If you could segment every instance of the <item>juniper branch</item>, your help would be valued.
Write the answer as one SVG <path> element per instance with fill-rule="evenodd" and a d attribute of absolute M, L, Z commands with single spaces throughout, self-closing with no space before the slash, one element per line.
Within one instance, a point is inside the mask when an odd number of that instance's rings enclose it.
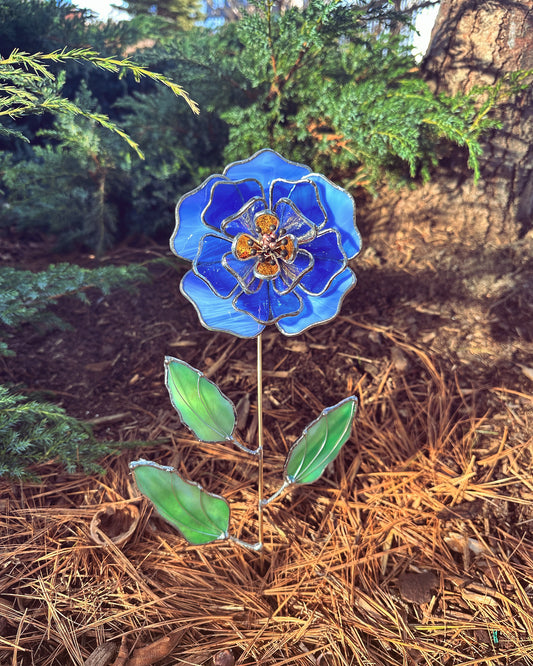
<path fill-rule="evenodd" d="M 70 114 L 85 117 L 121 137 L 144 160 L 144 156 L 138 144 L 123 130 L 110 120 L 107 115 L 84 110 L 70 100 L 56 94 L 46 96 L 47 91 L 43 89 L 43 84 L 57 84 L 56 76 L 49 69 L 50 63 L 63 64 L 68 61 L 87 62 L 100 69 L 117 73 L 122 77 L 129 71 L 136 81 L 146 78 L 169 88 L 173 94 L 183 98 L 195 114 L 199 114 L 199 107 L 183 88 L 164 75 L 150 70 L 137 64 L 128 58 L 104 57 L 94 50 L 89 48 L 64 49 L 48 53 L 30 54 L 16 49 L 6 58 L 0 58 L 0 91 L 3 95 L 0 99 L 0 117 L 18 118 L 27 115 L 48 112 Z M 0 128 L 0 133 L 13 135 L 24 138 L 20 132 L 6 128 Z"/>
<path fill-rule="evenodd" d="M 114 57 L 104 57 L 95 50 L 88 48 L 78 48 L 69 50 L 65 48 L 46 54 L 41 53 L 31 54 L 15 50 L 6 59 L 0 59 L 0 67 L 7 65 L 22 65 L 26 68 L 30 68 L 49 80 L 55 80 L 54 76 L 47 67 L 47 62 L 64 63 L 70 60 L 81 62 L 88 62 L 100 69 L 112 72 L 119 72 L 121 76 L 130 71 L 137 82 L 144 78 L 148 78 L 169 88 L 176 96 L 180 96 L 184 99 L 195 114 L 199 114 L 199 107 L 183 88 L 161 73 L 154 72 L 136 63 L 129 58 L 121 59 Z"/>

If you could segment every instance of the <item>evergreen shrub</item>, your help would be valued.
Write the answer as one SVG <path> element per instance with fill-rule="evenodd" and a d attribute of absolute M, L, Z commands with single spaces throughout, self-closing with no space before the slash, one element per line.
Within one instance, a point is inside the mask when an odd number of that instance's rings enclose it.
<path fill-rule="evenodd" d="M 63 467 L 68 473 L 82 470 L 87 473 L 103 472 L 102 467 L 96 462 L 104 456 L 117 451 L 122 445 L 117 442 L 101 442 L 95 438 L 89 425 L 68 415 L 61 407 L 49 402 L 38 400 L 30 400 L 0 384 L 0 477 L 25 480 L 37 477 L 29 468 L 33 465 L 53 460 Z"/>
<path fill-rule="evenodd" d="M 56 121 L 53 129 L 40 133 L 30 156 L 13 150 L 3 157 L 3 187 L 9 208 L 3 222 L 26 228 L 36 227 L 60 235 L 60 241 L 82 244 L 99 252 L 130 234 L 166 235 L 172 225 L 174 201 L 224 165 L 267 146 L 329 175 L 346 187 L 362 186 L 372 191 L 384 178 L 397 183 L 429 178 L 432 167 L 449 144 L 464 145 L 477 175 L 481 133 L 495 125 L 489 113 L 496 100 L 486 108 L 486 94 L 477 90 L 466 96 L 435 96 L 420 73 L 409 44 L 410 14 L 396 10 L 398 3 L 359 1 L 350 3 L 310 0 L 300 8 L 281 5 L 270 0 L 256 0 L 242 8 L 240 20 L 213 28 L 198 25 L 186 30 L 173 26 L 162 16 L 149 16 L 142 2 L 134 20 L 86 26 L 86 34 L 105 49 L 133 52 L 161 76 L 179 81 L 200 105 L 202 113 L 196 117 L 171 92 L 147 80 L 135 90 L 129 83 L 113 93 L 114 104 L 110 108 L 101 79 L 89 77 L 72 58 L 63 89 L 72 103 L 93 113 Z M 109 121 L 125 128 L 135 148 L 144 153 L 146 161 L 133 160 L 125 145 L 102 133 L 97 126 L 102 107 L 110 112 Z M 69 196 L 77 202 L 78 214 L 67 214 Z"/>
<path fill-rule="evenodd" d="M 88 220 L 97 211 L 86 233 L 96 235 L 95 247 L 102 250 L 114 222 L 106 206 L 106 181 L 111 180 L 114 164 L 112 150 L 107 150 L 96 129 L 104 128 L 123 140 L 141 156 L 139 146 L 108 117 L 96 110 L 86 86 L 80 88 L 80 106 L 60 94 L 65 78 L 64 70 L 55 75 L 53 67 L 81 61 L 108 72 L 120 73 L 129 72 L 138 80 L 142 78 L 164 84 L 174 95 L 184 97 L 192 110 L 197 112 L 197 107 L 181 87 L 163 75 L 152 72 L 127 59 L 104 57 L 89 48 L 65 49 L 50 53 L 30 54 L 14 50 L 6 57 L 0 56 L 0 135 L 19 142 L 29 140 L 22 129 L 13 122 L 29 115 L 48 113 L 65 114 L 65 120 L 47 135 L 56 142 L 33 152 L 30 171 L 22 169 L 9 151 L 0 156 L 3 180 L 15 193 L 22 180 L 22 188 L 28 190 L 19 202 L 1 202 L 4 221 L 16 212 L 17 205 L 24 212 L 20 219 L 34 228 L 45 220 L 62 220 L 57 233 L 64 232 L 65 221 L 77 205 Z M 106 442 L 98 443 L 87 425 L 69 416 L 59 406 L 28 399 L 0 385 L 0 475 L 22 478 L 28 474 L 27 465 L 45 460 L 54 459 L 64 464 L 69 472 L 80 466 L 87 471 L 96 471 L 95 459 L 117 447 L 118 443 Z M 5 266 L 0 269 L 0 355 L 13 354 L 8 345 L 10 335 L 25 322 L 46 326 L 63 324 L 48 308 L 60 296 L 71 293 L 86 301 L 86 290 L 95 286 L 105 293 L 132 280 L 149 279 L 146 268 L 140 266 L 85 268 L 60 263 L 38 273 Z M 49 185 L 62 169 L 67 180 L 64 192 Z M 97 187 L 90 190 L 85 183 L 75 181 L 83 175 L 94 181 Z M 73 118 L 81 119 L 86 125 L 75 124 Z M 32 2 L 22 2 L 25 9 Z"/>
<path fill-rule="evenodd" d="M 88 425 L 66 414 L 62 408 L 49 402 L 36 399 L 30 400 L 21 394 L 21 386 L 11 387 L 0 385 L 0 476 L 24 479 L 32 476 L 28 469 L 33 464 L 53 459 L 70 471 L 81 469 L 86 472 L 102 471 L 96 461 L 107 454 L 115 452 L 122 446 L 131 446 L 131 443 L 101 442 L 96 439 Z M 45 271 L 35 272 L 4 266 L 0 270 L 0 355 L 14 355 L 9 346 L 9 339 L 20 330 L 23 324 L 31 324 L 42 330 L 55 326 L 63 328 L 68 326 L 50 310 L 50 306 L 62 296 L 75 295 L 84 302 L 88 302 L 87 289 L 96 288 L 106 295 L 113 289 L 149 279 L 147 268 L 139 265 L 119 266 L 109 266 L 91 269 L 64 263 L 50 266 Z"/>

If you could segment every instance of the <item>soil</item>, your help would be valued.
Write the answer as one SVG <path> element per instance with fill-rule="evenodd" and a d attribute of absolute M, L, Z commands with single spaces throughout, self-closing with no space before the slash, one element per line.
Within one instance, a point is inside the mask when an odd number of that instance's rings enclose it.
<path fill-rule="evenodd" d="M 455 377 L 462 388 L 475 389 L 500 387 L 530 396 L 532 387 L 533 345 L 533 256 L 530 238 L 512 246 L 481 247 L 470 243 L 468 238 L 455 239 L 452 229 L 434 229 L 424 213 L 424 203 L 411 196 L 405 200 L 392 191 L 387 201 L 364 202 L 359 208 L 359 223 L 364 239 L 363 251 L 352 264 L 359 282 L 345 300 L 339 317 L 326 326 L 319 326 L 295 338 L 285 338 L 273 328 L 264 332 L 264 364 L 267 380 L 266 391 L 275 406 L 288 403 L 306 416 L 307 407 L 293 400 L 296 386 L 303 397 L 310 390 L 317 406 L 332 404 L 345 394 L 348 378 L 354 387 L 364 375 L 368 385 L 389 364 L 393 373 L 408 374 L 413 372 L 395 339 L 423 348 L 449 379 Z M 167 246 L 147 241 L 119 247 L 99 261 L 89 254 L 54 256 L 50 240 L 31 242 L 4 238 L 2 248 L 3 262 L 22 268 L 41 271 L 48 263 L 66 260 L 85 266 L 140 262 L 149 265 L 152 283 L 136 285 L 135 292 L 117 291 L 106 297 L 94 291 L 89 307 L 73 297 L 60 300 L 52 309 L 71 329 L 42 332 L 26 325 L 9 343 L 17 356 L 0 360 L 0 381 L 17 385 L 27 393 L 44 392 L 74 416 L 92 422 L 99 437 L 121 440 L 155 438 L 161 434 L 156 424 L 163 413 L 172 412 L 163 381 L 163 356 L 177 356 L 212 377 L 235 402 L 255 390 L 255 341 L 238 340 L 229 335 L 207 331 L 201 327 L 194 310 L 179 292 L 179 281 L 188 268 L 171 254 Z M 287 395 L 287 378 L 291 385 L 290 401 Z"/>

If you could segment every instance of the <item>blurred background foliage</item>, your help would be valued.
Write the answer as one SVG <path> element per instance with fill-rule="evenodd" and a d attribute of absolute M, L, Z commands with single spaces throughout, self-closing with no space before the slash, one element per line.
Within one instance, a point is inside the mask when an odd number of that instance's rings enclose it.
<path fill-rule="evenodd" d="M 0 225 L 28 233 L 52 233 L 60 248 L 79 247 L 100 253 L 132 235 L 146 235 L 164 241 L 173 227 L 173 210 L 178 197 L 201 182 L 210 173 L 219 172 L 228 161 L 245 158 L 262 147 L 272 147 L 289 158 L 309 164 L 347 188 L 372 190 L 384 179 L 399 182 L 429 177 L 430 167 L 450 142 L 467 146 L 475 170 L 479 134 L 491 124 L 487 115 L 478 118 L 478 96 L 455 98 L 434 95 L 421 76 L 410 45 L 416 9 L 431 2 L 352 0 L 267 1 L 221 0 L 200 4 L 199 0 L 134 0 L 116 5 L 128 11 L 127 20 L 100 22 L 63 0 L 2 0 L 0 7 L 0 55 L 5 59 L 13 49 L 31 53 L 89 46 L 105 56 L 130 57 L 183 86 L 202 109 L 198 116 L 169 90 L 146 79 L 137 84 L 131 71 L 118 78 L 115 72 L 92 68 L 75 60 L 63 63 L 57 81 L 61 95 L 95 114 L 105 114 L 138 144 L 146 159 L 140 160 L 126 143 L 87 116 L 28 115 L 12 120 L 4 115 L 4 127 L 12 126 L 30 140 L 29 144 L 14 136 L 0 136 Z"/>

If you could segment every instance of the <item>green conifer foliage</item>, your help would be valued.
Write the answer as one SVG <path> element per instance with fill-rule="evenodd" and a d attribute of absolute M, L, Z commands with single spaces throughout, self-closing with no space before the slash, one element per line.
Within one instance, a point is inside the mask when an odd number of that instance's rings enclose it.
<path fill-rule="evenodd" d="M 35 225 L 43 218 L 53 220 L 80 206 L 83 219 L 79 227 L 87 234 L 96 233 L 95 247 L 101 251 L 113 219 L 109 210 L 108 185 L 117 171 L 117 155 L 127 162 L 129 157 L 124 148 L 127 144 L 142 156 L 138 145 L 108 117 L 98 112 L 86 86 L 81 86 L 78 104 L 59 94 L 65 79 L 63 71 L 56 75 L 54 66 L 64 67 L 67 62 L 85 62 L 101 70 L 121 75 L 129 72 L 137 81 L 143 78 L 162 84 L 175 95 L 183 97 L 193 111 L 198 112 L 198 108 L 181 87 L 162 74 L 152 72 L 128 59 L 105 57 L 88 47 L 34 55 L 15 50 L 0 59 L 0 135 L 26 140 L 24 133 L 11 122 L 27 115 L 49 113 L 66 114 L 54 129 L 42 134 L 55 141 L 36 150 L 24 170 L 17 171 L 19 165 L 12 155 L 0 153 L 0 171 L 13 192 L 17 192 L 18 178 L 26 178 L 24 186 L 29 190 L 17 202 L 25 222 Z M 0 474 L 24 479 L 28 474 L 27 465 L 53 459 L 72 471 L 80 467 L 86 471 L 97 471 L 96 459 L 120 446 L 112 442 L 98 442 L 87 425 L 69 416 L 58 406 L 25 398 L 0 385 Z M 37 325 L 62 325 L 61 321 L 49 311 L 49 305 L 62 295 L 73 294 L 86 300 L 86 290 L 94 286 L 104 292 L 132 280 L 147 279 L 147 270 L 138 266 L 101 268 L 90 270 L 67 264 L 60 264 L 38 273 L 3 266 L 0 270 L 0 354 L 9 355 L 8 341 L 11 332 L 27 321 Z M 111 140 L 122 139 L 121 148 L 111 148 L 99 134 L 102 128 L 111 131 Z M 67 179 L 65 192 L 50 187 L 51 179 L 57 178 L 62 171 Z M 1 201 L 4 219 L 17 212 L 16 207 Z M 91 189 L 82 177 L 91 179 L 95 186 Z M 89 230 L 83 229 L 89 219 Z"/>
<path fill-rule="evenodd" d="M 89 13 L 86 9 L 73 11 L 73 5 L 67 0 L 0 0 L 0 55 L 5 57 L 16 49 L 29 53 L 46 52 L 56 50 L 59 44 L 81 45 L 85 22 Z"/>
<path fill-rule="evenodd" d="M 0 384 L 0 476 L 21 479 L 35 478 L 30 469 L 31 465 L 53 460 L 64 467 L 69 473 L 81 469 L 88 473 L 103 471 L 96 461 L 103 456 L 120 448 L 120 443 L 102 442 L 97 441 L 88 425 L 67 415 L 63 409 L 54 404 L 38 400 L 29 400 Z"/>
<path fill-rule="evenodd" d="M 24 153 L 8 151 L 0 155 L 0 184 L 7 204 L 0 219 L 0 223 L 17 226 L 22 229 L 37 228 L 57 234 L 60 247 L 64 248 L 73 243 L 82 244 L 100 254 L 116 240 L 118 227 L 122 224 L 121 235 L 135 230 L 128 217 L 132 207 L 130 173 L 132 161 L 128 145 L 141 157 L 145 157 L 138 143 L 99 109 L 84 80 L 80 83 L 77 97 L 72 100 L 61 94 L 65 79 L 64 70 L 54 74 L 52 67 L 73 62 L 90 64 L 100 70 L 121 75 L 129 73 L 137 80 L 162 84 L 173 103 L 178 96 L 186 100 L 189 106 L 186 113 L 198 112 L 198 107 L 181 87 L 164 75 L 140 66 L 130 60 L 103 56 L 91 49 L 84 48 L 32 55 L 15 51 L 5 58 L 0 58 L 0 134 L 25 140 L 25 134 L 11 121 L 30 115 L 48 113 L 59 114 L 52 130 L 37 133 L 48 140 Z"/>
<path fill-rule="evenodd" d="M 132 443 L 98 442 L 87 424 L 67 415 L 63 409 L 56 405 L 36 399 L 31 400 L 20 394 L 20 386 L 16 391 L 0 384 L 0 475 L 15 478 L 27 478 L 32 476 L 28 468 L 33 464 L 53 460 L 65 467 L 68 472 L 81 469 L 86 472 L 103 471 L 95 461 L 102 457 Z M 45 270 L 37 273 L 4 266 L 0 271 L 0 355 L 13 355 L 8 346 L 10 336 L 18 332 L 23 324 L 30 323 L 42 330 L 54 326 L 65 328 L 66 324 L 50 311 L 49 307 L 63 295 L 74 295 L 87 302 L 87 289 L 96 288 L 105 294 L 111 290 L 140 280 L 145 281 L 150 278 L 146 268 L 138 265 L 122 266 L 109 266 L 91 269 L 64 263 L 50 266 Z"/>
<path fill-rule="evenodd" d="M 475 90 L 471 95 L 452 98 L 434 95 L 420 74 L 407 39 L 397 30 L 398 22 L 407 18 L 391 3 L 360 2 L 351 4 L 311 0 L 302 9 L 290 8 L 280 12 L 271 0 L 255 0 L 252 10 L 236 25 L 241 48 L 234 62 L 243 77 L 251 103 L 228 108 L 221 113 L 230 126 L 229 141 L 225 153 L 226 160 L 238 159 L 264 146 L 269 146 L 320 171 L 356 174 L 346 184 L 370 186 L 386 174 L 390 178 L 428 177 L 430 168 L 437 160 L 440 145 L 451 142 L 468 147 L 471 168 L 478 172 L 479 134 L 495 124 L 486 114 L 480 115 L 480 92 Z"/>
<path fill-rule="evenodd" d="M 149 272 L 144 266 L 132 264 L 127 266 L 107 266 L 90 269 L 66 263 L 52 264 L 44 271 L 36 272 L 3 266 L 0 271 L 0 354 L 8 355 L 12 353 L 8 348 L 7 340 L 21 324 L 30 323 L 42 329 L 56 326 L 64 329 L 66 325 L 48 308 L 56 301 L 63 296 L 73 295 L 88 304 L 87 291 L 92 288 L 98 289 L 104 294 L 108 294 L 111 290 L 150 280 Z"/>
<path fill-rule="evenodd" d="M 43 145 L 32 147 L 33 159 L 20 161 L 6 155 L 3 181 L 8 195 L 6 199 L 8 206 L 4 213 L 3 224 L 14 225 L 21 230 L 36 229 L 57 235 L 56 247 L 61 250 L 76 245 L 92 249 L 98 257 L 113 244 L 119 222 L 127 216 L 129 201 L 131 157 L 126 143 L 115 134 L 109 132 L 89 117 L 60 114 L 56 118 L 52 129 L 38 132 L 37 137 L 46 139 Z M 83 81 L 75 104 L 87 111 L 98 112 L 96 105 Z"/>
<path fill-rule="evenodd" d="M 127 58 L 105 57 L 90 48 L 67 49 L 44 54 L 29 54 L 15 50 L 6 57 L 0 57 L 0 134 L 11 135 L 24 139 L 23 133 L 5 125 L 6 121 L 30 115 L 46 113 L 62 113 L 73 116 L 81 116 L 91 120 L 119 136 L 143 157 L 136 143 L 112 121 L 104 114 L 92 112 L 77 105 L 67 98 L 61 96 L 60 91 L 65 80 L 63 71 L 59 76 L 52 71 L 52 66 L 63 66 L 71 61 L 87 63 L 101 70 L 115 73 L 120 76 L 131 73 L 137 82 L 144 78 L 159 83 L 171 90 L 174 95 L 182 97 L 194 113 L 199 113 L 198 106 L 188 95 L 184 89 L 164 75 L 147 69 Z"/>

